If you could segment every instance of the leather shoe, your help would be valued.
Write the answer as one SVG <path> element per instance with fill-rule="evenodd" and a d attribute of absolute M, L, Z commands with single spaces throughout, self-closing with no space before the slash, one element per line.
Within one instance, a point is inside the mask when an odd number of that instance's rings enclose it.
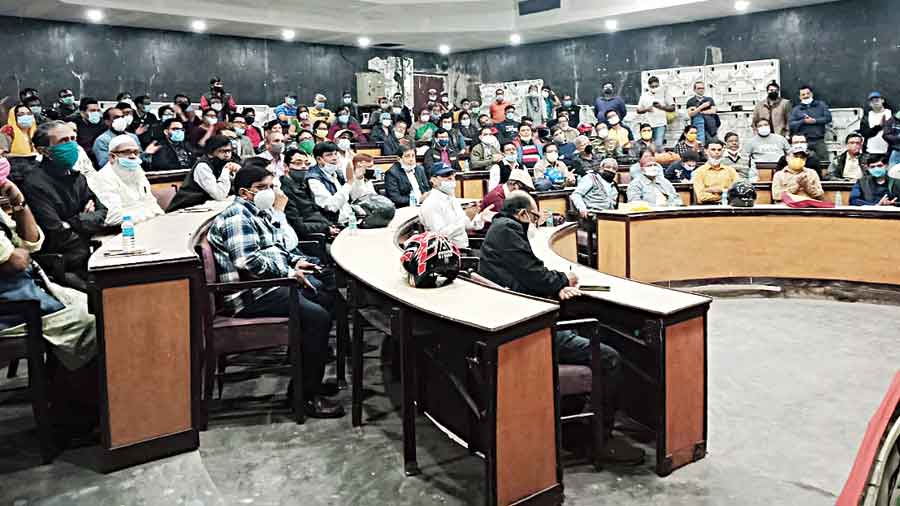
<path fill-rule="evenodd" d="M 307 400 L 304 407 L 306 416 L 313 418 L 339 418 L 344 416 L 345 412 L 343 406 L 322 396 L 315 396 L 312 400 Z"/>
<path fill-rule="evenodd" d="M 598 457 L 600 464 L 619 466 L 636 466 L 643 463 L 645 454 L 643 450 L 630 444 L 626 441 L 620 438 L 610 438 L 604 447 L 600 449 Z"/>

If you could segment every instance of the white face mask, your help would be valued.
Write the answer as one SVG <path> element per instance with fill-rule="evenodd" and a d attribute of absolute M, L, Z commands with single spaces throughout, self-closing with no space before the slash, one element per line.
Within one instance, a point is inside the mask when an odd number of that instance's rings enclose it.
<path fill-rule="evenodd" d="M 610 118 L 609 117 L 608 122 L 609 124 L 614 126 L 618 124 L 620 120 L 619 119 L 617 116 L 614 116 Z"/>
<path fill-rule="evenodd" d="M 223 109 L 223 105 L 220 103 L 213 103 L 211 106 L 212 109 L 217 112 L 222 110 Z"/>
<path fill-rule="evenodd" d="M 351 145 L 351 143 L 349 139 L 348 139 L 343 138 L 338 140 L 337 144 L 338 148 L 342 150 L 342 151 L 346 151 L 350 149 Z"/>
<path fill-rule="evenodd" d="M 127 122 L 127 125 L 130 126 L 133 122 L 134 118 L 133 115 L 129 114 L 124 116 Z"/>
<path fill-rule="evenodd" d="M 492 146 L 496 144 L 496 138 L 492 135 L 481 136 L 481 140 L 483 144 L 490 145 Z"/>
<path fill-rule="evenodd" d="M 806 98 L 808 99 L 803 99 L 802 98 L 801 103 L 805 105 L 809 105 L 813 102 L 813 98 Z"/>
<path fill-rule="evenodd" d="M 471 123 L 471 120 L 469 119 L 464 119 L 460 121 L 461 126 L 465 127 L 469 127 Z"/>
<path fill-rule="evenodd" d="M 644 175 L 650 178 L 654 178 L 658 176 L 659 174 L 659 166 L 657 165 L 651 165 L 644 168 Z"/>
<path fill-rule="evenodd" d="M 708 157 L 707 163 L 712 167 L 716 167 L 720 166 L 721 162 L 721 158 L 714 158 L 710 157 L 709 159 Z"/>
<path fill-rule="evenodd" d="M 452 128 L 452 123 L 442 123 L 442 128 L 448 131 L 450 131 Z"/>
<path fill-rule="evenodd" d="M 552 152 L 546 154 L 546 158 L 548 162 L 555 163 L 558 159 L 558 153 L 554 152 Z"/>
<path fill-rule="evenodd" d="M 259 191 L 255 194 L 253 202 L 259 210 L 264 211 L 271 209 L 273 207 L 275 200 L 275 194 L 274 189 L 268 189 Z"/>
<path fill-rule="evenodd" d="M 385 127 L 390 127 L 392 124 L 392 120 L 388 119 L 384 119 L 386 120 L 381 120 L 381 124 Z"/>
<path fill-rule="evenodd" d="M 803 151 L 808 151 L 808 146 L 806 143 L 802 143 L 800 144 L 796 144 L 793 146 L 797 147 L 801 147 Z"/>
<path fill-rule="evenodd" d="M 456 181 L 455 180 L 451 181 L 441 181 L 438 188 L 440 191 L 448 195 L 454 195 L 456 186 Z"/>
<path fill-rule="evenodd" d="M 608 129 L 603 128 L 605 129 L 601 129 L 597 130 L 597 133 L 598 137 L 603 139 L 607 138 L 609 134 Z"/>
<path fill-rule="evenodd" d="M 211 126 L 216 124 L 218 122 L 218 118 L 214 117 L 209 117 L 205 118 L 207 124 Z"/>
<path fill-rule="evenodd" d="M 322 166 L 322 167 L 324 171 L 330 175 L 334 175 L 337 171 L 337 165 L 333 163 L 327 163 Z"/>
<path fill-rule="evenodd" d="M 762 126 L 758 127 L 758 134 L 763 137 L 769 136 L 771 132 L 771 128 L 768 126 Z"/>
<path fill-rule="evenodd" d="M 129 125 L 127 117 L 123 116 L 115 119 L 112 123 L 112 128 L 114 131 L 121 132 L 125 130 Z"/>

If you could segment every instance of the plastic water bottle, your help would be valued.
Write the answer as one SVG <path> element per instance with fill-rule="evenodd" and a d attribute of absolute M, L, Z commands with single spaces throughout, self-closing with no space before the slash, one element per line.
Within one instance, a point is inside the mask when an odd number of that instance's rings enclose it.
<path fill-rule="evenodd" d="M 416 197 L 414 192 L 410 192 L 409 199 L 409 203 L 410 207 L 414 207 L 418 206 L 418 201 Z"/>
<path fill-rule="evenodd" d="M 123 216 L 121 227 L 122 231 L 122 248 L 127 251 L 131 251 L 135 249 L 135 243 L 136 241 L 134 224 L 130 215 Z"/>
<path fill-rule="evenodd" d="M 840 207 L 843 206 L 843 201 L 842 192 L 838 191 L 835 196 L 834 203 L 836 207 Z"/>
<path fill-rule="evenodd" d="M 545 226 L 549 227 L 553 227 L 554 225 L 553 213 L 548 213 L 548 214 L 547 218 L 545 222 Z"/>
<path fill-rule="evenodd" d="M 351 214 L 349 218 L 348 227 L 350 235 L 356 235 L 356 231 L 358 227 L 358 221 L 355 212 L 351 212 Z"/>
<path fill-rule="evenodd" d="M 382 169 L 378 167 L 377 166 L 374 170 L 375 180 L 379 180 L 378 181 L 382 180 L 383 174 Z"/>
<path fill-rule="evenodd" d="M 724 190 L 722 194 L 722 199 L 721 203 L 723 206 L 727 206 L 728 204 L 728 190 Z"/>

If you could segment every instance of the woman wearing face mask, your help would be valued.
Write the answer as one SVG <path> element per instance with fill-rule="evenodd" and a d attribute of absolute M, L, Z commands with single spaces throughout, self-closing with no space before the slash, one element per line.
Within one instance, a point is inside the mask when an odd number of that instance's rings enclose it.
<path fill-rule="evenodd" d="M 517 155 L 525 169 L 533 169 L 543 156 L 543 144 L 537 139 L 531 126 L 526 123 L 522 123 L 518 128 L 518 134 L 514 140 L 517 150 Z"/>
<path fill-rule="evenodd" d="M 232 176 L 241 168 L 239 164 L 232 161 L 233 151 L 229 138 L 222 136 L 212 136 L 206 143 L 206 154 L 198 159 L 170 204 L 166 211 L 169 212 L 202 204 L 210 200 L 225 200 L 231 191 Z"/>
<path fill-rule="evenodd" d="M 312 131 L 314 136 L 315 143 L 325 142 L 329 140 L 328 137 L 329 127 L 328 123 L 322 120 L 314 122 Z"/>
<path fill-rule="evenodd" d="M 450 149 L 458 153 L 463 153 L 466 149 L 466 143 L 460 131 L 456 127 L 453 122 L 453 114 L 449 112 L 439 117 L 439 127 L 447 131 L 449 135 L 449 145 Z"/>
<path fill-rule="evenodd" d="M 558 146 L 554 144 L 548 144 L 544 149 L 544 158 L 537 162 L 534 168 L 534 179 L 544 178 L 550 181 L 553 185 L 560 186 L 575 186 L 576 180 L 575 174 L 569 171 L 568 167 L 559 158 Z"/>
<path fill-rule="evenodd" d="M 494 213 L 492 205 L 479 213 L 477 206 L 471 206 L 464 210 L 455 195 L 456 183 L 454 170 L 449 166 L 439 162 L 433 166 L 430 181 L 432 189 L 430 196 L 422 205 L 420 209 L 420 219 L 426 230 L 447 236 L 458 248 L 469 248 L 467 230 L 480 230 L 484 228 L 485 222 L 490 220 Z"/>
<path fill-rule="evenodd" d="M 336 140 L 335 144 L 336 144 L 339 150 L 337 163 L 338 169 L 341 173 L 346 173 L 348 166 L 350 166 L 357 153 L 352 148 L 354 140 L 352 131 L 348 129 L 344 129 L 337 132 L 335 136 Z"/>
<path fill-rule="evenodd" d="M 212 109 L 207 109 L 202 112 L 203 123 L 199 126 L 189 131 L 189 137 L 191 144 L 200 148 L 204 148 L 209 139 L 215 135 L 215 128 L 219 121 L 217 112 Z"/>
<path fill-rule="evenodd" d="M 560 99 L 550 87 L 545 85 L 541 91 L 541 96 L 544 107 L 544 117 L 547 124 L 552 127 L 551 120 L 556 119 L 558 109 L 561 105 Z"/>
<path fill-rule="evenodd" d="M 697 128 L 691 125 L 687 125 L 684 129 L 682 134 L 677 144 L 675 145 L 674 150 L 677 154 L 681 155 L 687 151 L 692 150 L 696 152 L 700 158 L 701 163 L 706 161 L 706 157 L 704 148 L 698 139 L 698 132 Z"/>
<path fill-rule="evenodd" d="M 296 139 L 299 133 L 304 130 L 312 130 L 312 123 L 308 109 L 306 106 L 302 105 L 298 107 L 296 115 L 289 119 L 288 135 L 291 140 Z"/>
<path fill-rule="evenodd" d="M 358 122 L 350 113 L 350 108 L 343 106 L 337 110 L 336 120 L 333 125 L 329 128 L 328 138 L 337 141 L 336 133 L 346 130 L 350 130 L 358 143 L 366 143 L 366 138 Z"/>
<path fill-rule="evenodd" d="M 431 122 L 431 114 L 430 110 L 426 108 L 421 110 L 417 120 L 413 123 L 412 128 L 415 140 L 418 141 L 431 142 L 433 138 L 434 133 L 438 128 L 435 124 Z"/>
<path fill-rule="evenodd" d="M 582 217 L 586 218 L 590 212 L 597 212 L 617 208 L 619 195 L 615 179 L 618 171 L 618 162 L 612 158 L 606 158 L 592 168 L 590 172 L 579 181 L 577 186 L 570 197 L 571 202 Z"/>
<path fill-rule="evenodd" d="M 525 108 L 525 116 L 531 117 L 534 121 L 536 125 L 544 125 L 546 122 L 546 114 L 544 105 L 544 101 L 535 83 L 529 86 L 524 102 Z"/>
<path fill-rule="evenodd" d="M 459 113 L 459 122 L 457 128 L 463 139 L 466 149 L 470 150 L 473 146 L 479 142 L 479 130 L 477 125 L 473 124 L 472 118 L 469 112 L 463 111 Z"/>
<path fill-rule="evenodd" d="M 141 165 L 140 148 L 131 136 L 121 135 L 111 139 L 109 146 L 109 161 L 101 170 L 87 175 L 87 181 L 90 188 L 107 209 L 106 225 L 119 225 L 124 216 L 130 216 L 134 222 L 140 222 L 164 214 L 152 192 L 150 184 L 146 177 Z"/>
<path fill-rule="evenodd" d="M 10 111 L 7 124 L 0 128 L 0 152 L 6 153 L 6 156 L 34 156 L 35 151 L 31 140 L 37 127 L 37 123 L 33 114 L 30 108 L 24 105 L 17 105 Z"/>

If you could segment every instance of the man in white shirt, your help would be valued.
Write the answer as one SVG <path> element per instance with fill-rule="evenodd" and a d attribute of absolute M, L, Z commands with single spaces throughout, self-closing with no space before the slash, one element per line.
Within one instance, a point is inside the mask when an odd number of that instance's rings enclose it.
<path fill-rule="evenodd" d="M 217 134 L 207 140 L 205 148 L 207 154 L 197 160 L 192 170 L 181 186 L 167 209 L 169 212 L 202 204 L 210 200 L 224 201 L 230 194 L 233 174 L 240 170 L 240 165 L 233 161 L 233 149 L 228 138 Z"/>
<path fill-rule="evenodd" d="M 88 186 L 107 208 L 106 224 L 111 225 L 118 225 L 124 216 L 130 216 L 134 222 L 140 222 L 164 214 L 151 190 L 151 186 L 141 166 L 141 149 L 131 136 L 121 135 L 113 138 L 109 144 L 109 161 L 101 170 L 86 174 Z"/>
<path fill-rule="evenodd" d="M 892 111 L 885 107 L 885 102 L 881 93 L 877 91 L 872 91 L 868 97 L 870 108 L 864 111 L 859 131 L 865 139 L 864 153 L 884 155 L 888 152 L 889 147 L 888 143 L 884 140 L 884 127 L 892 116 Z"/>
<path fill-rule="evenodd" d="M 651 76 L 648 81 L 648 90 L 643 93 L 639 99 L 637 112 L 643 115 L 641 122 L 649 124 L 653 130 L 653 141 L 658 149 L 663 149 L 665 138 L 668 121 L 667 114 L 675 111 L 675 104 L 673 99 L 669 95 L 665 89 L 660 86 L 659 79 L 655 76 Z"/>
<path fill-rule="evenodd" d="M 307 171 L 307 183 L 317 206 L 321 208 L 326 217 L 341 225 L 347 225 L 353 212 L 350 203 L 368 194 L 376 194 L 373 186 L 365 180 L 365 166 L 353 167 L 352 180 L 348 181 L 338 168 L 338 146 L 330 142 L 323 142 L 316 145 L 313 152 L 317 164 Z"/>
<path fill-rule="evenodd" d="M 430 192 L 430 196 L 422 205 L 420 211 L 420 219 L 426 230 L 447 236 L 456 245 L 461 248 L 468 248 L 469 242 L 467 230 L 479 230 L 483 228 L 486 220 L 490 220 L 494 214 L 492 205 L 479 212 L 477 206 L 471 206 L 464 211 L 459 201 L 455 196 L 456 179 L 452 167 L 438 161 L 432 167 L 432 176 L 430 180 L 432 187 L 435 191 Z"/>
<path fill-rule="evenodd" d="M 284 150 L 284 133 L 271 131 L 266 135 L 265 150 L 259 156 L 271 161 L 267 168 L 275 177 L 276 187 L 280 185 L 277 181 L 286 173 L 282 154 Z"/>

